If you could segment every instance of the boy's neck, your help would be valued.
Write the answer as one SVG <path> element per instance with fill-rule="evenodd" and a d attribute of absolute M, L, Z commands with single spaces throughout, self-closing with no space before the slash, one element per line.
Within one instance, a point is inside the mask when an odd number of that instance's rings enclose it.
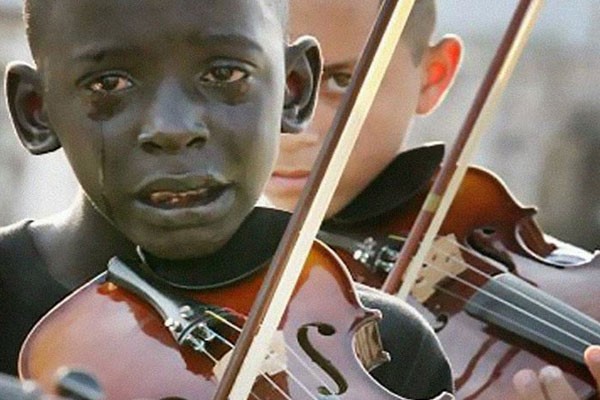
<path fill-rule="evenodd" d="M 135 255 L 135 249 L 132 243 L 113 227 L 92 205 L 84 194 L 80 192 L 69 209 L 59 214 L 34 222 L 31 226 L 31 231 L 37 248 L 49 269 L 52 276 L 63 285 L 70 289 L 76 288 L 97 274 L 104 270 L 109 259 L 114 256 L 131 257 Z"/>

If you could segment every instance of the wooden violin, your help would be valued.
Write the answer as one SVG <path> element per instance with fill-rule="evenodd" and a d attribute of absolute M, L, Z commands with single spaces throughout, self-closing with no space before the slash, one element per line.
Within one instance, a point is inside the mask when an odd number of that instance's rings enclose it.
<path fill-rule="evenodd" d="M 36 379 L 45 390 L 51 391 L 54 384 L 54 371 L 64 366 L 82 366 L 95 374 L 106 391 L 106 399 L 212 399 L 232 349 L 264 277 L 264 270 L 235 284 L 212 290 L 175 290 L 157 280 L 140 265 L 130 266 L 114 258 L 109 267 L 108 275 L 104 274 L 86 285 L 40 321 L 26 341 L 21 356 L 20 375 L 28 379 Z M 345 269 L 339 267 L 339 260 L 335 254 L 319 243 L 315 243 L 269 353 L 249 399 L 302 399 L 306 398 L 373 399 L 401 399 L 381 387 L 365 371 L 354 351 L 342 350 L 355 348 L 355 342 L 371 341 L 369 328 L 379 314 L 362 308 L 353 291 L 353 285 Z M 358 347 L 359 357 L 383 361 L 383 354 L 375 352 L 371 357 Z M 377 349 L 371 345 L 363 349 Z"/>
<path fill-rule="evenodd" d="M 591 296 L 600 277 L 600 257 L 554 239 L 543 233 L 535 220 L 535 208 L 521 206 L 497 177 L 485 169 L 470 167 L 426 260 L 426 264 L 408 300 L 427 317 L 435 328 L 454 369 L 457 394 L 462 399 L 484 399 L 515 398 L 511 381 L 513 375 L 522 368 L 536 368 L 551 364 L 560 366 L 581 398 L 590 397 L 595 391 L 595 383 L 583 363 L 583 351 L 590 344 L 600 342 L 600 309 Z M 374 216 L 361 212 L 361 199 L 324 226 L 319 237 L 335 249 L 349 268 L 355 280 L 374 287 L 381 287 L 394 262 L 424 200 L 429 184 L 426 180 L 408 184 L 415 195 L 397 207 Z M 409 164 L 419 163 L 420 170 L 427 176 L 427 168 L 423 168 L 424 159 L 441 159 L 442 146 L 427 146 L 402 153 L 397 161 L 401 171 L 413 171 Z"/>
<path fill-rule="evenodd" d="M 523 42 L 515 38 L 524 38 L 531 27 L 521 21 L 533 19 L 541 2 L 525 0 L 520 3 L 456 141 L 435 179 L 428 194 L 406 204 L 402 212 L 391 212 L 374 219 L 384 229 L 380 230 L 367 222 L 355 230 L 361 239 L 355 240 L 335 233 L 326 235 L 340 247 L 351 251 L 345 257 L 348 263 L 354 258 L 375 268 L 367 273 L 355 272 L 357 277 L 378 286 L 383 278 L 382 290 L 405 297 L 411 289 L 416 305 L 421 305 L 433 315 L 440 335 L 457 373 L 456 384 L 460 398 L 474 399 L 514 398 L 511 378 L 520 368 L 536 368 L 549 363 L 557 364 L 567 371 L 582 398 L 590 396 L 595 386 L 589 374 L 582 366 L 584 349 L 591 344 L 600 343 L 600 326 L 596 320 L 598 311 L 590 299 L 579 294 L 594 291 L 593 282 L 598 282 L 598 257 L 547 237 L 534 222 L 535 209 L 521 207 L 498 180 L 486 171 L 468 167 L 471 155 L 510 72 L 514 69 L 516 56 L 522 49 Z M 342 229 L 334 224 L 329 228 Z"/>

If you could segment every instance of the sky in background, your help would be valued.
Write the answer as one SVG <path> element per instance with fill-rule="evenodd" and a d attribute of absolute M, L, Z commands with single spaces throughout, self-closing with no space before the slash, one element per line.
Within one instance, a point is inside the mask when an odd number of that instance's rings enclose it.
<path fill-rule="evenodd" d="M 514 0 L 437 0 L 440 18 L 438 22 L 439 32 L 450 32 L 459 30 L 461 35 L 468 37 L 472 35 L 493 34 L 503 31 L 518 2 Z M 550 37 L 559 39 L 566 44 L 583 45 L 594 28 L 593 22 L 597 22 L 597 18 L 590 18 L 590 14 L 595 14 L 600 17 L 600 0 L 545 0 L 539 19 L 535 27 L 532 39 L 535 40 L 541 37 Z"/>

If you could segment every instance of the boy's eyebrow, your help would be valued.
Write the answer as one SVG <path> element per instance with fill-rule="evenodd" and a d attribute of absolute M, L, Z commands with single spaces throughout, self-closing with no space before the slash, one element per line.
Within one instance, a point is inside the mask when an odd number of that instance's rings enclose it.
<path fill-rule="evenodd" d="M 184 40 L 191 45 L 196 46 L 204 46 L 208 43 L 212 45 L 233 45 L 248 48 L 253 51 L 264 52 L 263 48 L 260 44 L 246 36 L 237 34 L 214 34 L 208 35 L 195 32 L 193 32 L 185 36 Z M 77 61 L 85 61 L 100 62 L 108 55 L 126 55 L 134 53 L 140 53 L 144 51 L 141 46 L 130 45 L 126 46 L 104 45 L 95 44 L 75 51 L 73 57 Z"/>
<path fill-rule="evenodd" d="M 141 47 L 135 46 L 116 46 L 112 45 L 104 46 L 95 44 L 95 45 L 75 50 L 73 56 L 76 61 L 87 61 L 100 62 L 108 55 L 124 55 L 142 52 Z"/>
<path fill-rule="evenodd" d="M 348 59 L 348 60 L 336 62 L 334 63 L 328 63 L 326 62 L 323 68 L 325 70 L 331 70 L 345 68 L 353 68 L 357 61 L 358 60 L 352 59 Z"/>
<path fill-rule="evenodd" d="M 242 47 L 247 47 L 254 51 L 263 52 L 263 48 L 259 43 L 244 35 L 232 33 L 222 34 L 212 34 L 208 35 L 198 32 L 191 32 L 185 36 L 184 40 L 191 45 L 196 46 L 203 46 L 207 41 L 211 44 L 221 44 L 236 45 Z"/>

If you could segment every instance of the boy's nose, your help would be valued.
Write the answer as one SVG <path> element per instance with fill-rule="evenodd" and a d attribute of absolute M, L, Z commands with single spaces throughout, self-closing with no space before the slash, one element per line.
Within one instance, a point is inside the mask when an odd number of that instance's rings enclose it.
<path fill-rule="evenodd" d="M 169 85 L 160 90 L 152 106 L 147 119 L 137 139 L 142 149 L 149 152 L 161 151 L 167 153 L 175 153 L 185 149 L 202 147 L 208 139 L 209 135 L 208 129 L 201 117 L 201 111 L 197 105 L 190 101 L 182 90 L 174 85 Z"/>
<path fill-rule="evenodd" d="M 150 129 L 146 129 L 138 135 L 138 142 L 143 149 L 148 152 L 161 151 L 168 153 L 175 153 L 187 148 L 198 148 L 203 146 L 206 142 L 208 138 L 208 132 L 205 126 L 201 125 L 187 128 L 183 126 L 163 126 Z"/>

